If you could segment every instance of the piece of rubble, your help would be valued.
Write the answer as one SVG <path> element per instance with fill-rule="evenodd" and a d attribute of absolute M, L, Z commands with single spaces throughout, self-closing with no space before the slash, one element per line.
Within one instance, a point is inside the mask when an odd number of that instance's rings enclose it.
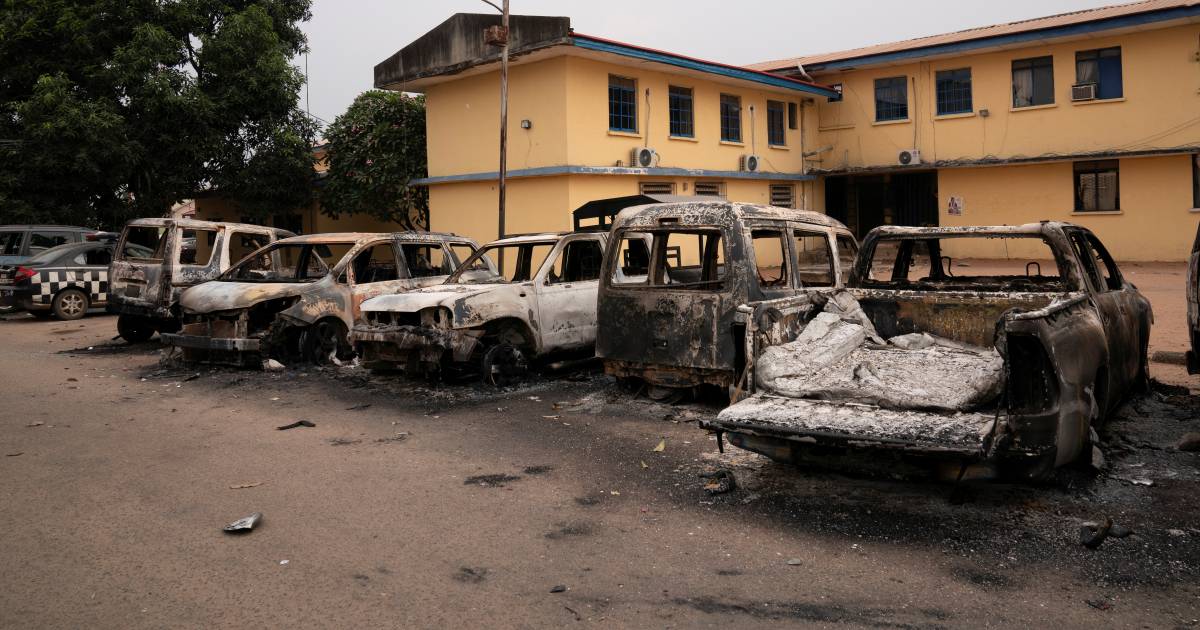
<path fill-rule="evenodd" d="M 276 430 L 287 430 L 300 427 L 305 427 L 312 428 L 316 426 L 313 422 L 306 420 L 300 420 L 286 425 L 278 426 Z"/>
<path fill-rule="evenodd" d="M 703 486 L 706 491 L 713 495 L 726 493 L 736 489 L 736 482 L 732 473 L 727 470 L 720 470 L 710 473 L 703 473 L 698 476 L 709 481 Z"/>
<path fill-rule="evenodd" d="M 549 592 L 552 593 L 562 593 L 568 590 L 565 585 L 556 585 L 551 588 Z"/>
<path fill-rule="evenodd" d="M 1092 522 L 1086 522 L 1081 525 L 1079 535 L 1081 544 L 1090 549 L 1097 549 L 1110 534 L 1113 524 L 1112 519 L 1107 517 L 1102 523 Z"/>
<path fill-rule="evenodd" d="M 251 482 L 249 483 L 237 484 L 229 486 L 230 489 L 246 489 L 261 486 L 264 482 Z"/>
<path fill-rule="evenodd" d="M 1190 432 L 1183 435 L 1177 443 L 1176 448 L 1177 450 L 1185 452 L 1195 452 L 1200 451 L 1200 433 L 1194 432 Z"/>
<path fill-rule="evenodd" d="M 277 372 L 285 370 L 285 366 L 281 363 L 274 359 L 268 359 L 262 363 L 262 370 L 269 372 Z"/>
<path fill-rule="evenodd" d="M 248 516 L 237 520 L 223 528 L 224 531 L 230 533 L 239 533 L 248 532 L 258 525 L 261 521 L 263 516 L 261 512 L 256 512 Z"/>

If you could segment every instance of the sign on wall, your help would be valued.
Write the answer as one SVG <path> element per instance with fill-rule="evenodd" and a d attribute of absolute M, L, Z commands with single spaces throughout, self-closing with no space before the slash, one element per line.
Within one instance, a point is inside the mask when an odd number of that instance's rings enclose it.
<path fill-rule="evenodd" d="M 963 214 L 964 204 L 962 196 L 950 196 L 948 203 L 948 214 L 954 216 L 960 216 Z"/>

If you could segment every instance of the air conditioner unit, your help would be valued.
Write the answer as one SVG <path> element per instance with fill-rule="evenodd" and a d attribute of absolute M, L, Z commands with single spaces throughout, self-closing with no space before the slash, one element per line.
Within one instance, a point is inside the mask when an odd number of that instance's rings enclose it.
<path fill-rule="evenodd" d="M 654 149 L 647 147 L 638 147 L 631 150 L 630 165 L 635 168 L 649 168 L 655 166 L 658 162 L 659 157 L 657 153 Z"/>
<path fill-rule="evenodd" d="M 761 159 L 759 156 L 751 154 L 746 154 L 741 156 L 740 160 L 739 169 L 745 172 L 756 172 L 760 170 L 760 163 Z"/>
<path fill-rule="evenodd" d="M 1076 84 L 1072 86 L 1072 101 L 1082 101 L 1095 100 L 1097 97 L 1097 83 L 1084 83 L 1082 84 Z"/>
<path fill-rule="evenodd" d="M 919 149 L 909 149 L 899 151 L 897 159 L 898 164 L 904 166 L 912 165 L 921 163 L 921 155 Z"/>

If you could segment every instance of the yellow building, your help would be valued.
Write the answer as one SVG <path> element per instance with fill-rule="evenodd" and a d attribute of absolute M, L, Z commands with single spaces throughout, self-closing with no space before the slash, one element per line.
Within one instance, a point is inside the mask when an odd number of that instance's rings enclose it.
<path fill-rule="evenodd" d="M 1154 0 L 823 55 L 785 59 L 741 69 L 575 33 L 567 18 L 512 16 L 506 233 L 570 228 L 570 210 L 589 200 L 644 191 L 719 195 L 734 200 L 825 210 L 862 234 L 878 224 L 1010 224 L 1047 219 L 1075 221 L 1096 231 L 1118 258 L 1129 260 L 1185 260 L 1200 212 L 1200 1 Z M 498 48 L 484 42 L 484 29 L 498 24 L 498 15 L 458 14 L 375 67 L 375 87 L 426 93 L 429 178 L 432 229 L 456 231 L 484 241 L 496 236 L 499 97 Z M 635 149 L 652 149 L 649 166 L 637 165 Z M 745 169 L 746 156 L 755 156 L 758 170 Z"/>
<path fill-rule="evenodd" d="M 506 234 L 571 229 L 571 210 L 593 199 L 647 193 L 716 195 L 735 200 L 800 207 L 812 176 L 805 174 L 806 136 L 815 132 L 815 102 L 837 95 L 830 89 L 807 81 L 685 57 L 572 32 L 568 18 L 515 16 L 511 17 Z M 499 49 L 484 42 L 483 30 L 498 23 L 498 15 L 457 14 L 375 68 L 375 87 L 426 94 L 429 176 L 418 183 L 429 186 L 431 229 L 452 231 L 484 241 L 496 238 L 498 228 Z"/>
<path fill-rule="evenodd" d="M 810 78 L 840 90 L 840 99 L 820 99 L 809 174 L 820 175 L 816 204 L 861 233 L 879 224 L 1013 224 L 1047 219 L 1073 221 L 1093 229 L 1118 259 L 1185 261 L 1200 217 L 1200 3 L 1193 0 L 1153 0 L 846 51 L 756 64 L 755 68 Z"/>

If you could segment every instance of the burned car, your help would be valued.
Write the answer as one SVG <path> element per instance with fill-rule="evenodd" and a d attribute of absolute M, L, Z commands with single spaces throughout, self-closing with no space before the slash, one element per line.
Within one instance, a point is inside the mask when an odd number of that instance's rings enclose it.
<path fill-rule="evenodd" d="M 216 280 L 189 289 L 179 298 L 183 313 L 183 332 L 162 335 L 164 343 L 184 349 L 184 359 L 258 365 L 264 357 L 288 361 L 303 359 L 318 363 L 353 357 L 347 334 L 364 301 L 379 295 L 393 294 L 440 283 L 478 248 L 473 240 L 449 234 L 424 232 L 395 233 L 333 233 L 286 238 L 251 254 Z"/>
<path fill-rule="evenodd" d="M 651 397 L 666 399 L 703 385 L 732 389 L 745 367 L 743 329 L 736 320 L 737 310 L 745 305 L 791 296 L 812 289 L 824 292 L 842 286 L 858 250 L 854 237 L 840 222 L 815 212 L 710 200 L 642 206 L 625 210 L 616 218 L 612 235 L 614 245 L 607 254 L 598 300 L 597 356 L 602 357 L 607 374 L 648 384 Z"/>
<path fill-rule="evenodd" d="M 130 221 L 121 233 L 115 255 L 108 269 L 108 311 L 118 314 L 117 326 L 120 336 L 131 343 L 148 340 L 156 332 L 176 332 L 180 325 L 179 296 L 184 289 L 215 278 L 246 255 L 292 233 L 279 229 L 247 224 L 199 221 L 187 219 L 146 218 Z"/>
<path fill-rule="evenodd" d="M 1066 223 L 1045 222 L 1020 226 L 936 228 L 879 227 L 867 236 L 846 290 L 830 293 L 810 292 L 743 310 L 752 396 L 737 402 L 700 425 L 727 437 L 734 444 L 781 461 L 816 462 L 853 451 L 896 454 L 907 463 L 916 460 L 949 475 L 1038 479 L 1056 467 L 1090 456 L 1093 431 L 1130 391 L 1148 384 L 1147 352 L 1152 316 L 1150 303 L 1126 280 L 1099 240 L 1086 228 Z M 794 341 L 777 345 L 773 334 L 778 312 L 798 313 L 802 331 Z"/>
<path fill-rule="evenodd" d="M 595 338 L 596 293 L 607 235 L 596 231 L 515 236 L 491 242 L 469 259 L 444 284 L 399 295 L 383 295 L 362 303 L 363 317 L 350 334 L 366 366 L 377 369 L 403 368 L 411 374 L 439 375 L 447 371 L 481 373 L 486 381 L 498 385 L 523 376 L 531 360 L 572 351 L 590 354 Z"/>
<path fill-rule="evenodd" d="M 1186 353 L 1187 360 L 1186 364 L 1189 374 L 1200 374 L 1200 226 L 1198 226 L 1196 238 L 1189 261 L 1187 281 L 1187 317 L 1190 342 L 1190 350 Z"/>

